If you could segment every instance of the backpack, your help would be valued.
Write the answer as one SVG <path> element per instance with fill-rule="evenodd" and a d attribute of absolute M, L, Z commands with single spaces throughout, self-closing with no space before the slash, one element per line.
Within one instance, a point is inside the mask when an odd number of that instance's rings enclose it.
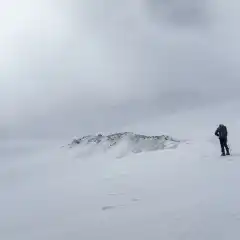
<path fill-rule="evenodd" d="M 226 126 L 222 125 L 223 126 L 219 126 L 217 133 L 218 132 L 219 139 L 220 138 L 227 138 L 228 133 L 227 130 Z"/>

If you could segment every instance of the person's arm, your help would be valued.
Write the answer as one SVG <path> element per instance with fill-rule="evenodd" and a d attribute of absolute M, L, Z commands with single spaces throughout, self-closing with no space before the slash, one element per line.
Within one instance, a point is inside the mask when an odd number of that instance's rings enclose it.
<path fill-rule="evenodd" d="M 215 130 L 215 135 L 218 136 L 219 136 L 219 128 L 217 128 L 216 132 Z"/>

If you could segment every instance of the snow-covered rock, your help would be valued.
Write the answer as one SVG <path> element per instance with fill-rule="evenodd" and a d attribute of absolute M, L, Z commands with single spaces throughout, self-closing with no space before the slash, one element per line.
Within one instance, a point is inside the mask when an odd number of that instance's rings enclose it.
<path fill-rule="evenodd" d="M 87 148 L 89 152 L 96 150 L 102 150 L 105 152 L 109 150 L 117 149 L 121 149 L 121 156 L 126 155 L 129 153 L 136 153 L 152 151 L 167 149 L 172 148 L 176 148 L 180 142 L 180 141 L 172 138 L 172 137 L 164 135 L 158 136 L 148 136 L 134 133 L 130 132 L 122 132 L 120 133 L 116 133 L 108 135 L 104 135 L 100 134 L 96 135 L 89 135 L 79 138 L 74 138 L 72 142 L 68 145 L 70 148 L 74 148 L 77 146 L 84 148 L 86 150 Z"/>

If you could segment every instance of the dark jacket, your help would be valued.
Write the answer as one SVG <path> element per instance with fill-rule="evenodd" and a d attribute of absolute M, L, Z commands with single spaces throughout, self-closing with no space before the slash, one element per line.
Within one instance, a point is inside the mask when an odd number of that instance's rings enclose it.
<path fill-rule="evenodd" d="M 222 125 L 219 125 L 219 126 L 215 132 L 215 135 L 219 137 L 221 139 L 227 138 L 228 134 L 228 132 L 226 126 Z"/>

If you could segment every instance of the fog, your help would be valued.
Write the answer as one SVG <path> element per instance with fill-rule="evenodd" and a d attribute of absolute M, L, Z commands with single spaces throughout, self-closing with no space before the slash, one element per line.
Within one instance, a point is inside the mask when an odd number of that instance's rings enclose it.
<path fill-rule="evenodd" d="M 27 0 L 17 1 L 2 2 L 0 18 L 1 35 L 0 46 L 1 55 L 0 66 L 0 76 L 1 138 L 50 137 L 66 137 L 98 131 L 109 131 L 117 129 L 144 116 L 152 114 L 167 114 L 171 111 L 182 111 L 189 108 L 196 108 L 206 104 L 219 103 L 238 97 L 240 72 L 238 65 L 240 61 L 240 36 L 238 28 L 240 4 L 237 0 L 225 1 L 211 1 L 171 0 L 134 0 L 130 1 L 96 0 L 70 0 L 66 2 L 37 0 L 33 1 Z"/>

